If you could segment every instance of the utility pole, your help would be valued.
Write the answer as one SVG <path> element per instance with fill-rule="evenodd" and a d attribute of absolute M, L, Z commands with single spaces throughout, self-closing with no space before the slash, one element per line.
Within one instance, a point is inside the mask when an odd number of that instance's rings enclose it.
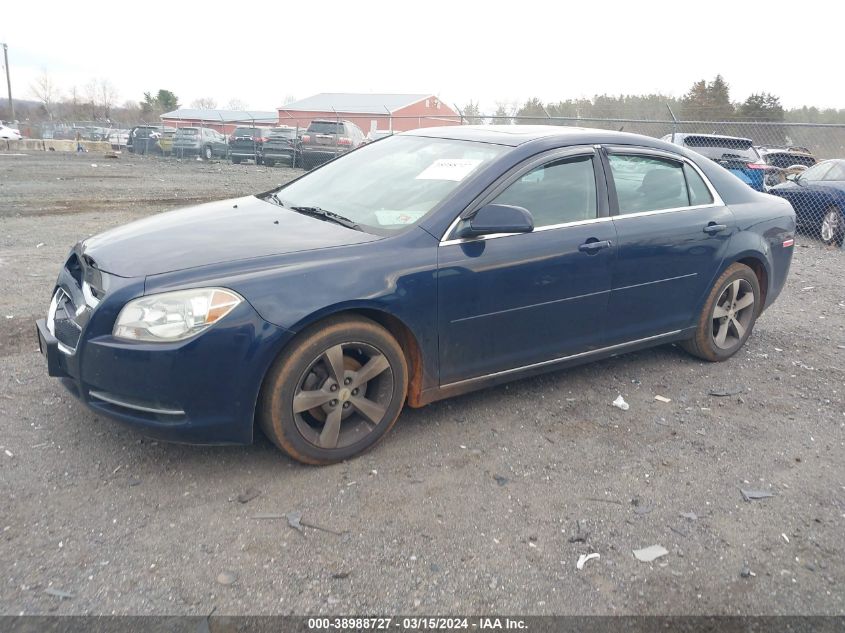
<path fill-rule="evenodd" d="M 12 99 L 11 85 L 10 78 L 10 72 L 8 60 L 8 47 L 6 43 L 2 43 L 4 54 L 4 60 L 6 72 L 7 85 L 9 106 L 10 112 L 10 122 L 14 122 L 15 118 L 14 107 Z"/>

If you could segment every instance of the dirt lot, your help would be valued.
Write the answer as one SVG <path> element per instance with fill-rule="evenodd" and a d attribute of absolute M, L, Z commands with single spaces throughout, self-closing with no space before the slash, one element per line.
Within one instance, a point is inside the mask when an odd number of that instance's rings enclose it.
<path fill-rule="evenodd" d="M 761 318 L 746 349 L 724 365 L 703 364 L 671 345 L 492 389 L 404 413 L 393 432 L 377 449 L 354 461 L 325 468 L 302 467 L 280 455 L 263 437 L 246 448 L 201 448 L 154 443 L 87 410 L 48 377 L 33 336 L 33 320 L 44 315 L 57 271 L 72 242 L 100 230 L 185 203 L 265 190 L 296 172 L 245 165 L 50 155 L 0 156 L 0 585 L 0 613 L 132 614 L 351 613 L 689 614 L 845 614 L 845 253 L 800 237 L 788 286 L 779 301 Z M 300 510 L 304 522 L 330 529 L 292 530 L 284 519 L 256 519 Z M 638 562 L 631 550 L 657 544 L 670 552 L 652 563 Z M 745 502 L 739 487 L 771 491 L 773 498 Z M 577 571 L 577 557 L 593 551 L 602 555 Z M 609 405 L 621 393 L 631 405 L 626 413 Z M 231 574 L 232 585 L 217 581 L 223 571 Z"/>

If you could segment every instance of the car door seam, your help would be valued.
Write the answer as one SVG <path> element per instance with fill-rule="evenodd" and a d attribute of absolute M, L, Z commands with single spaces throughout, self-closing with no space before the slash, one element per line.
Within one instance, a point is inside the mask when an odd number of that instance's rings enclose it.
<path fill-rule="evenodd" d="M 569 297 L 523 306 L 519 306 L 498 311 L 454 319 L 449 323 L 456 323 L 481 318 L 503 314 L 555 304 L 609 293 L 611 289 Z"/>

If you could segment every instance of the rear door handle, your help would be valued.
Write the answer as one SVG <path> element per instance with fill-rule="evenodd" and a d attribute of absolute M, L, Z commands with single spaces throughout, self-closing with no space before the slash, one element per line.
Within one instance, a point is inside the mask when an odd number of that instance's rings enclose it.
<path fill-rule="evenodd" d="M 580 252 L 585 252 L 589 254 L 593 254 L 604 248 L 608 248 L 612 246 L 612 242 L 609 240 L 604 240 L 602 241 L 588 241 L 582 244 L 578 247 Z"/>
<path fill-rule="evenodd" d="M 728 228 L 726 224 L 721 224 L 711 223 L 704 227 L 703 231 L 711 235 L 724 231 Z"/>

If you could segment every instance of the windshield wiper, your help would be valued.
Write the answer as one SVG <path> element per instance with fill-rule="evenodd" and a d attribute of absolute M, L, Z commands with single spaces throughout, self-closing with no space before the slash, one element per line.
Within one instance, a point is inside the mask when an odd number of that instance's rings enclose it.
<path fill-rule="evenodd" d="M 291 209 L 300 213 L 329 220 L 346 227 L 357 230 L 362 230 L 359 224 L 348 218 L 339 214 L 314 206 L 292 206 Z"/>

